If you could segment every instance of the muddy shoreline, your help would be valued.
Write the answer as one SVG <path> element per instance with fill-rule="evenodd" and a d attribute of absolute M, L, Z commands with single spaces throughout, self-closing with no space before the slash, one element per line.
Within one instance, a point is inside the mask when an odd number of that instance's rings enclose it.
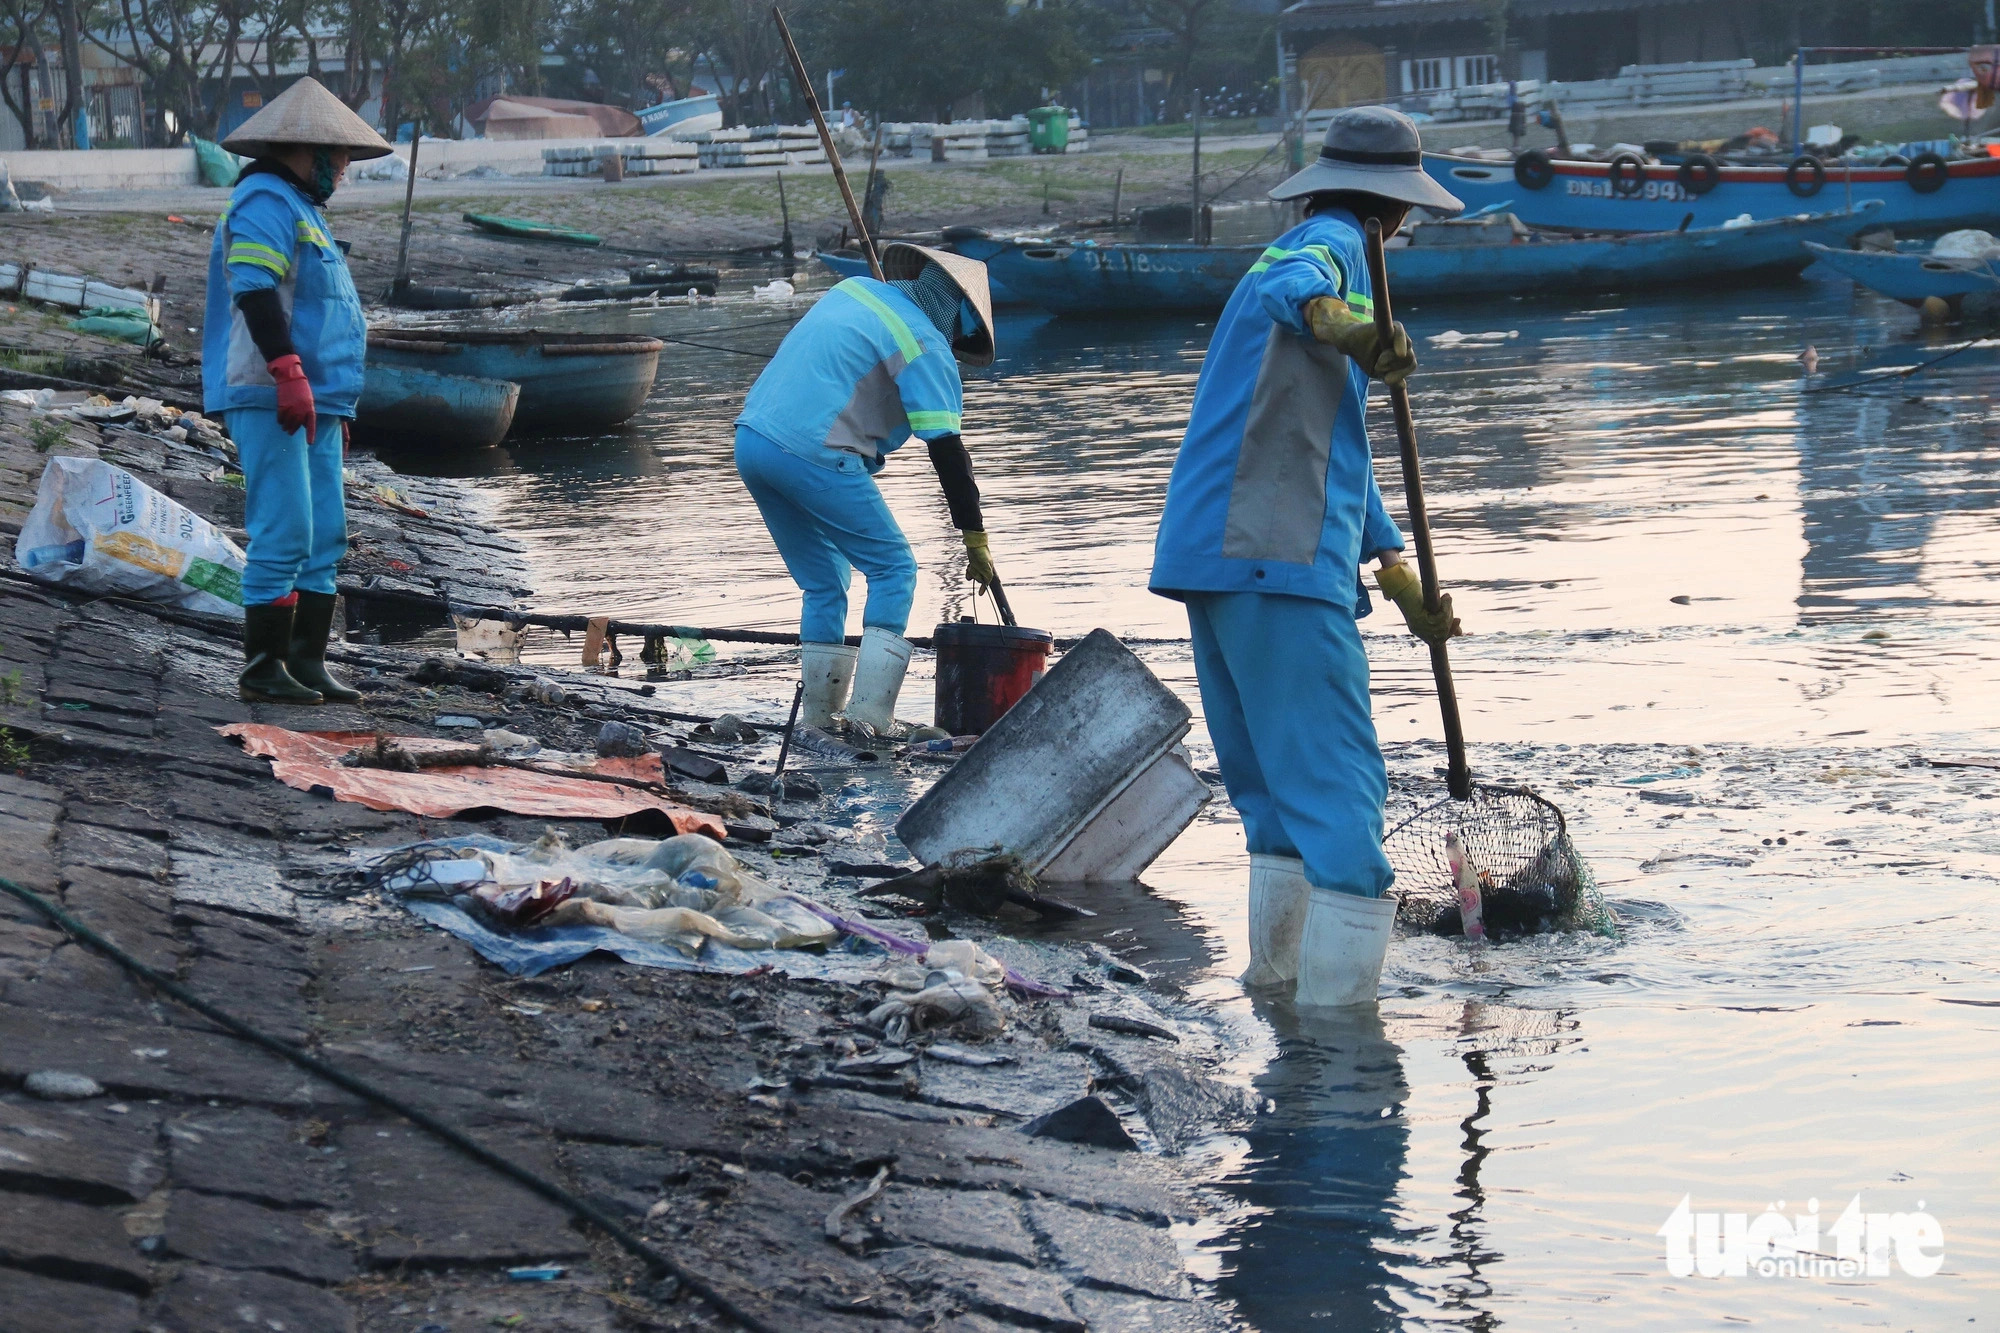
<path fill-rule="evenodd" d="M 605 719 L 685 739 L 699 687 L 572 674 L 559 708 L 525 698 L 526 669 L 459 683 L 420 668 L 438 650 L 374 643 L 359 618 L 331 656 L 365 693 L 361 705 L 290 711 L 236 700 L 237 643 L 197 619 L 59 595 L 11 572 L 0 578 L 0 673 L 17 673 L 0 713 L 13 757 L 0 781 L 0 870 L 219 1006 L 402 1097 L 637 1227 L 762 1328 L 807 1329 L 1226 1329 L 1234 1318 L 1187 1275 L 1172 1230 L 1207 1210 L 1179 1154 L 1250 1112 L 1242 1092 L 1206 1077 L 1222 1056 L 1217 1031 L 1176 986 L 1079 939 L 1014 940 L 1011 928 L 951 914 L 899 924 L 828 863 L 881 859 L 882 839 L 813 845 L 814 804 L 783 802 L 731 851 L 759 875 L 845 913 L 883 915 L 886 928 L 972 938 L 1069 999 L 1012 1001 L 1004 1035 L 974 1047 L 991 1065 L 923 1055 L 884 1076 L 834 1068 L 878 1044 L 864 1017 L 876 988 L 768 974 L 740 977 L 652 970 L 597 956 L 528 980 L 512 978 L 352 875 L 380 850 L 459 833 L 529 842 L 552 830 L 575 845 L 605 837 L 605 824 L 507 816 L 419 819 L 288 788 L 216 728 L 238 722 L 448 738 L 438 718 L 466 714 L 564 750 L 586 750 Z M 29 1165 L 0 1170 L 0 1304 L 37 1329 L 212 1329 L 225 1310 L 313 1330 L 461 1329 L 505 1321 L 546 1329 L 730 1327 L 731 1319 L 538 1198 L 386 1113 L 222 1032 L 9 900 L 0 900 L 0 1143 L 29 1142 Z M 501 605 L 528 593 L 513 543 L 476 521 L 455 483 L 402 477 L 357 454 L 348 498 L 355 545 L 342 580 Z M 105 457 L 232 532 L 242 519 L 227 460 L 156 433 L 72 423 L 59 445 L 36 438 L 29 408 L 0 404 L 0 537 L 12 544 L 48 453 Z M 1109 1106 L 1138 1151 L 1029 1136 L 1029 1120 L 1090 1096 Z M 29 1096 L 32 1073 L 82 1074 L 103 1092 L 75 1102 Z M 1164 956 L 1191 952 L 1163 907 L 1138 906 Z M 770 730 L 728 756 L 734 773 L 772 761 L 777 742 Z M 882 1191 L 828 1232 L 828 1213 L 888 1168 Z M 691 805 L 734 809 L 740 793 L 685 783 Z M 554 1282 L 508 1281 L 504 1269 L 544 1263 L 566 1271 Z"/>

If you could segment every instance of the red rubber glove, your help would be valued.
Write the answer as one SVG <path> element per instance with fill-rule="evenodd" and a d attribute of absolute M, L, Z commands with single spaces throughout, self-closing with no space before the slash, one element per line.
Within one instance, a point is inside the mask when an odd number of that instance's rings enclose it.
<path fill-rule="evenodd" d="M 268 362 L 267 369 L 275 380 L 277 395 L 277 417 L 280 428 L 289 433 L 302 430 L 312 431 L 316 415 L 314 398 L 299 356 L 295 352 Z"/>

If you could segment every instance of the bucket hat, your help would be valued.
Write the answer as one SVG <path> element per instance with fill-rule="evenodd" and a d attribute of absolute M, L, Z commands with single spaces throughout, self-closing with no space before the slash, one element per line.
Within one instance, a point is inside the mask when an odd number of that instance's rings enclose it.
<path fill-rule="evenodd" d="M 937 263 L 972 306 L 981 327 L 971 346 L 954 346 L 954 353 L 966 364 L 977 367 L 990 365 L 994 359 L 996 344 L 990 292 L 986 266 L 983 262 L 945 251 L 903 242 L 891 242 L 883 248 L 880 258 L 885 281 L 910 281 L 917 278 L 927 263 Z"/>
<path fill-rule="evenodd" d="M 1367 193 L 1448 214 L 1460 213 L 1465 205 L 1423 171 L 1420 133 L 1411 118 L 1385 106 L 1359 106 L 1339 110 L 1329 124 L 1318 159 L 1269 192 L 1271 200 L 1282 201 L 1325 192 L 1348 191 Z"/>
<path fill-rule="evenodd" d="M 352 160 L 359 161 L 387 156 L 394 150 L 378 133 L 315 79 L 304 76 L 252 116 L 221 142 L 223 147 L 242 156 L 266 156 L 277 150 L 300 146 L 348 148 Z"/>

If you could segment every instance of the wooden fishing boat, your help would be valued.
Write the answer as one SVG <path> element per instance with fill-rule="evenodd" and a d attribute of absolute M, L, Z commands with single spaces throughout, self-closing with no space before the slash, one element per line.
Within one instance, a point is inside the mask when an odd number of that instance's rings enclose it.
<path fill-rule="evenodd" d="M 489 214 L 464 213 L 462 220 L 485 232 L 515 239 L 541 240 L 586 246 L 602 245 L 602 238 L 594 234 L 556 224 Z"/>
<path fill-rule="evenodd" d="M 1814 243 L 1805 247 L 1816 259 L 1873 291 L 1920 309 L 1931 299 L 1942 300 L 1954 316 L 1962 314 L 1968 297 L 1977 305 L 1989 303 L 1981 298 L 2000 298 L 2000 260 L 1972 258 L 1936 258 L 1927 254 L 1847 250 Z"/>
<path fill-rule="evenodd" d="M 1714 227 L 1746 213 L 1758 221 L 1881 200 L 1881 210 L 1867 224 L 1912 233 L 1994 225 L 2000 218 L 2000 157 L 1947 159 L 1924 153 L 1907 164 L 1820 163 L 1810 157 L 1768 165 L 1720 163 L 1699 153 L 1678 164 L 1643 164 L 1635 156 L 1612 162 L 1557 160 L 1533 151 L 1510 162 L 1425 154 L 1424 169 L 1472 210 L 1505 208 L 1530 226 L 1592 232 L 1635 232 Z"/>
<path fill-rule="evenodd" d="M 368 367 L 371 377 L 377 366 L 408 367 L 442 374 L 511 381 L 521 387 L 513 422 L 516 431 L 584 433 L 608 429 L 630 418 L 646 400 L 655 378 L 662 341 L 652 337 L 529 330 L 390 329 L 371 332 L 368 339 Z"/>
<path fill-rule="evenodd" d="M 357 435 L 387 439 L 390 443 L 458 449 L 486 448 L 498 444 L 512 428 L 522 387 L 510 381 L 451 374 L 370 360 L 354 424 Z"/>
<path fill-rule="evenodd" d="M 902 236 L 878 238 L 882 244 L 892 240 L 902 240 L 941 249 L 983 262 L 1014 244 L 1012 240 L 994 237 L 983 228 L 972 226 L 954 226 L 932 235 Z M 830 252 L 817 252 L 816 256 L 823 265 L 843 278 L 869 275 L 868 264 L 857 247 Z M 1028 304 L 1008 290 L 988 265 L 989 297 L 994 306 Z"/>
<path fill-rule="evenodd" d="M 1387 253 L 1391 287 L 1399 303 L 1581 291 L 1596 293 L 1664 286 L 1698 288 L 1704 284 L 1796 275 L 1812 262 L 1801 241 L 1836 241 L 1854 229 L 1867 210 L 1697 230 L 1600 237 L 1525 232 L 1501 214 L 1462 222 L 1424 224 L 1447 236 L 1390 248 Z M 1264 253 L 1265 246 L 1123 245 L 1036 241 L 1020 243 L 988 260 L 989 269 L 1020 297 L 1062 315 L 1095 315 L 1168 311 L 1213 312 L 1225 306 L 1241 278 Z"/>

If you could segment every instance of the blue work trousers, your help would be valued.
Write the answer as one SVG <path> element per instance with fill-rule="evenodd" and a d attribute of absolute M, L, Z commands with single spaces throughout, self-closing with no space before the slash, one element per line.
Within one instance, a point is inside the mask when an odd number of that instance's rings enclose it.
<path fill-rule="evenodd" d="M 851 569 L 859 568 L 869 583 L 863 623 L 899 635 L 905 632 L 915 593 L 917 566 L 909 544 L 860 456 L 829 451 L 831 466 L 793 454 L 747 426 L 737 428 L 735 454 L 738 471 L 756 503 L 791 576 L 804 592 L 800 636 L 807 643 L 844 643 Z"/>
<path fill-rule="evenodd" d="M 285 432 L 279 426 L 274 408 L 232 408 L 224 414 L 231 438 L 236 444 L 246 486 L 245 525 L 249 539 L 242 589 L 245 606 L 280 601 L 296 590 L 330 594 L 336 592 L 336 569 L 347 548 L 344 502 L 342 417 L 318 415 L 310 445 L 305 431 Z"/>
<path fill-rule="evenodd" d="M 1249 852 L 1302 858 L 1311 885 L 1373 899 L 1387 891 L 1395 878 L 1382 849 L 1387 772 L 1371 716 L 1368 663 L 1353 614 L 1322 600 L 1259 593 L 1185 593 L 1201 699 L 1226 788 L 1243 821 Z"/>

